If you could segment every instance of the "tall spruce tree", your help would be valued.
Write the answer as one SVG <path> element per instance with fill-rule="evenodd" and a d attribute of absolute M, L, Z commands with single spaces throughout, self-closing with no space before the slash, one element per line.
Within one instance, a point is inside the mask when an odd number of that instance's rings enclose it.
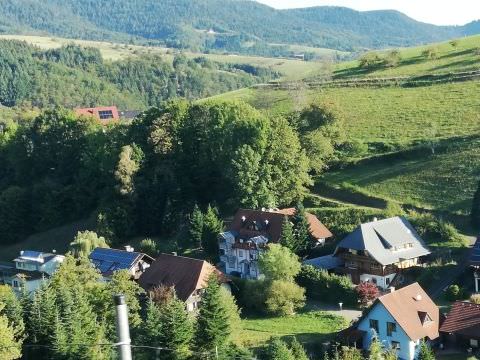
<path fill-rule="evenodd" d="M 216 208 L 209 205 L 203 219 L 202 247 L 208 257 L 212 262 L 216 263 L 218 259 L 218 237 L 220 233 L 224 230 L 224 226 L 223 222 L 220 218 L 218 212 Z"/>
<path fill-rule="evenodd" d="M 0 304 L 4 304 L 4 308 L 0 311 L 0 315 L 4 315 L 8 320 L 10 326 L 14 329 L 15 335 L 15 340 L 23 340 L 25 328 L 23 317 L 23 312 L 22 305 L 20 299 L 16 295 L 10 286 L 6 285 L 0 285 Z"/>
<path fill-rule="evenodd" d="M 195 247 L 200 248 L 202 247 L 202 243 L 203 231 L 204 223 L 203 214 L 197 205 L 195 205 L 190 217 L 188 233 L 189 237 L 189 243 L 193 244 Z"/>
<path fill-rule="evenodd" d="M 418 356 L 418 360 L 435 360 L 435 356 L 432 350 L 428 344 L 425 340 L 422 340 L 420 344 L 420 348 Z"/>
<path fill-rule="evenodd" d="M 311 245 L 310 225 L 308 221 L 306 213 L 304 207 L 302 203 L 298 203 L 295 209 L 294 223 L 295 223 L 296 246 L 295 253 L 303 252 L 309 249 Z"/>
<path fill-rule="evenodd" d="M 213 274 L 209 279 L 200 304 L 197 320 L 196 334 L 195 336 L 196 346 L 199 351 L 214 354 L 225 346 L 231 333 L 228 314 L 222 302 L 222 297 L 220 291 L 220 286 L 218 282 L 218 278 Z"/>
<path fill-rule="evenodd" d="M 293 252 L 296 252 L 297 248 L 296 236 L 295 235 L 294 231 L 294 227 L 292 223 L 287 216 L 285 216 L 282 225 L 282 230 L 280 242 L 281 245 L 289 249 Z"/>
<path fill-rule="evenodd" d="M 472 203 L 471 216 L 471 220 L 472 226 L 476 229 L 480 229 L 480 181 L 479 181 L 477 189 L 474 195 Z"/>
<path fill-rule="evenodd" d="M 296 360 L 309 360 L 309 358 L 306 353 L 305 349 L 299 341 L 294 337 L 290 343 L 290 349 L 293 355 Z"/>
<path fill-rule="evenodd" d="M 21 357 L 21 353 L 22 341 L 16 338 L 15 331 L 14 327 L 10 324 L 8 319 L 5 315 L 0 315 L 0 358 L 3 360 L 10 360 L 17 359 Z M 0 311 L 2 311 L 4 305 L 0 303 Z"/>
<path fill-rule="evenodd" d="M 262 358 L 266 360 L 294 360 L 295 358 L 292 352 L 288 347 L 287 344 L 278 338 L 272 338 L 269 342 L 267 346 L 264 351 Z"/>
<path fill-rule="evenodd" d="M 187 359 L 190 355 L 190 348 L 193 335 L 193 325 L 190 317 L 185 309 L 185 304 L 180 300 L 174 297 L 161 307 L 159 319 L 160 324 L 158 341 L 158 345 L 169 349 L 171 350 L 161 353 L 160 358 L 168 360 L 180 360 Z"/>

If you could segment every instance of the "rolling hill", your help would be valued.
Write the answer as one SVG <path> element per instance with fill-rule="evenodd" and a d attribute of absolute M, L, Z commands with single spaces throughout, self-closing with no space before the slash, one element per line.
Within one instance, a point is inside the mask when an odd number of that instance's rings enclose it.
<path fill-rule="evenodd" d="M 83 39 L 137 41 L 160 43 L 173 47 L 200 50 L 226 51 L 265 55 L 285 55 L 293 51 L 287 45 L 300 45 L 350 51 L 365 48 L 376 48 L 406 46 L 449 39 L 479 32 L 479 23 L 473 23 L 462 26 L 436 26 L 418 22 L 396 11 L 379 11 L 361 12 L 339 7 L 318 7 L 290 10 L 277 10 L 253 1 L 241 0 L 164 0 L 160 2 L 152 0 L 1 0 L 0 11 L 3 15 L 0 21 L 0 33 L 45 34 Z"/>
<path fill-rule="evenodd" d="M 452 214 L 468 214 L 472 198 L 480 176 L 480 101 L 477 95 L 480 90 L 480 35 L 459 40 L 454 46 L 448 42 L 401 50 L 399 63 L 395 66 L 378 65 L 370 69 L 361 68 L 358 61 L 338 64 L 330 74 L 332 80 L 321 81 L 319 76 L 305 79 L 303 85 L 298 83 L 264 86 L 240 90 L 217 96 L 225 99 L 232 98 L 244 100 L 256 107 L 274 114 L 286 114 L 311 102 L 334 102 L 344 115 L 347 139 L 361 148 L 342 168 L 332 168 L 317 179 L 317 184 L 326 184 L 320 194 L 325 197 L 334 196 L 328 192 L 328 187 L 349 193 L 356 193 L 425 209 L 430 209 Z M 436 58 L 428 58 L 421 53 L 430 48 L 436 48 Z M 380 57 L 389 53 L 379 53 Z"/>

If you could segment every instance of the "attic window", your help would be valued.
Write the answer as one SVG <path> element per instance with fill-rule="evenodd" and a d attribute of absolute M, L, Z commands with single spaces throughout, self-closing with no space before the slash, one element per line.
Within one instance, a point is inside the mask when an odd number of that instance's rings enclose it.
<path fill-rule="evenodd" d="M 420 320 L 423 326 L 433 321 L 429 315 L 427 314 L 429 313 L 419 311 L 418 314 Z"/>
<path fill-rule="evenodd" d="M 102 120 L 114 118 L 112 110 L 101 110 L 103 111 L 99 111 L 99 118 Z"/>

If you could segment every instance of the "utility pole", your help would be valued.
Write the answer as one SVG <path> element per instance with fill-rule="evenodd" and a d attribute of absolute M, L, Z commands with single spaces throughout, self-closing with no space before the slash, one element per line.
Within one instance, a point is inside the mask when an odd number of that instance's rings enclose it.
<path fill-rule="evenodd" d="M 131 342 L 129 329 L 128 316 L 128 311 L 124 295 L 114 295 L 114 300 L 116 308 L 116 328 L 118 341 L 117 345 L 119 350 L 120 360 L 132 360 L 131 347 Z"/>

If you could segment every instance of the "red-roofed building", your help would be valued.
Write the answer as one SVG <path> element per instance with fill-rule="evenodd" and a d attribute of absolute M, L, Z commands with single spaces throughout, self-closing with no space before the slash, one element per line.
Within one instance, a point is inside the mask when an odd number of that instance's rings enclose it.
<path fill-rule="evenodd" d="M 476 304 L 468 302 L 457 301 L 453 305 L 441 326 L 440 329 L 443 339 L 447 345 L 452 343 L 463 349 L 471 348 L 480 349 L 480 304 Z"/>
<path fill-rule="evenodd" d="M 116 122 L 120 119 L 118 110 L 116 106 L 108 106 L 110 107 L 105 107 L 83 108 L 79 108 L 75 109 L 75 113 L 79 116 L 90 116 L 94 117 L 100 121 L 104 125 L 112 122 Z"/>

